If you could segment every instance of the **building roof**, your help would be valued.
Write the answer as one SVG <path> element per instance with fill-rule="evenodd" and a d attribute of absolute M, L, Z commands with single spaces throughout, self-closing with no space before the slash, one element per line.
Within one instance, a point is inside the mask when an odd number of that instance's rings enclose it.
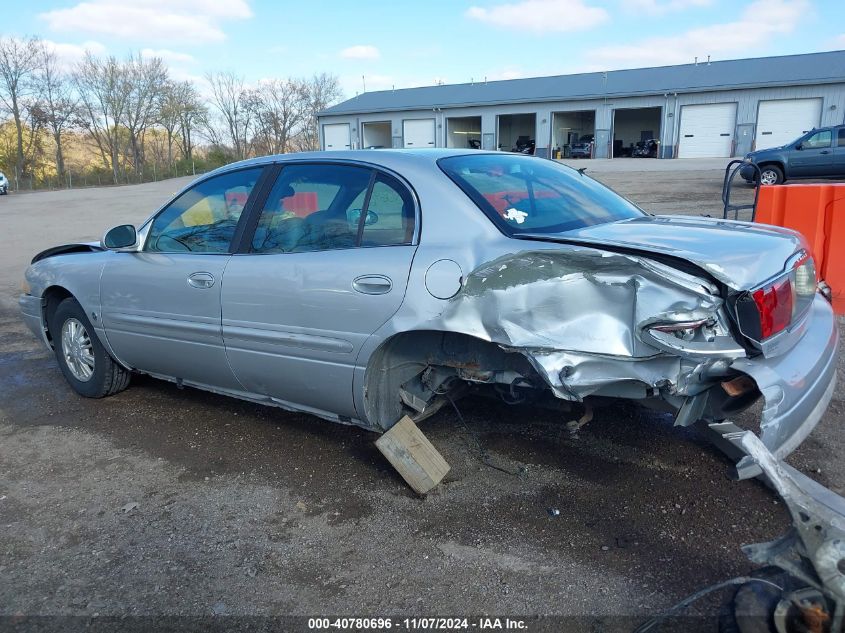
<path fill-rule="evenodd" d="M 845 82 L 845 50 L 785 56 L 694 63 L 682 65 L 508 80 L 432 86 L 394 90 L 366 92 L 323 111 L 320 116 L 446 107 L 590 99 L 609 97 L 708 91 L 757 87 L 821 84 Z"/>

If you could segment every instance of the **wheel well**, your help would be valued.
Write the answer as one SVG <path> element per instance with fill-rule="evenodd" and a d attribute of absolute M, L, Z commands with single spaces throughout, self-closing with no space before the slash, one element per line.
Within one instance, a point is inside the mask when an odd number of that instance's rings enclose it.
<path fill-rule="evenodd" d="M 460 382 L 496 384 L 507 384 L 516 377 L 523 377 L 531 383 L 539 386 L 544 384 L 526 357 L 519 353 L 507 352 L 498 345 L 469 335 L 449 332 L 422 330 L 401 333 L 393 336 L 383 343 L 370 357 L 364 380 L 364 405 L 367 422 L 375 429 L 386 430 L 404 415 L 417 413 L 404 404 L 399 390 L 431 368 L 437 368 L 440 379 L 445 376 L 457 378 Z M 434 398 L 437 393 L 424 390 L 420 396 Z"/>
<path fill-rule="evenodd" d="M 784 170 L 784 165 L 778 161 L 771 161 L 771 160 L 758 164 L 761 169 L 768 166 L 774 166 L 778 168 L 783 174 Z"/>
<path fill-rule="evenodd" d="M 57 308 L 60 303 L 68 298 L 74 297 L 68 290 L 60 286 L 51 286 L 46 289 L 42 295 L 42 309 L 43 321 L 48 340 L 52 343 L 52 336 L 50 330 L 50 324 Z"/>

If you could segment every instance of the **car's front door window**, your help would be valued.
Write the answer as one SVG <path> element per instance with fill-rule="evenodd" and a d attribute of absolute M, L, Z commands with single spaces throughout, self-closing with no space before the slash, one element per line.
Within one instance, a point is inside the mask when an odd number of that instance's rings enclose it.
<path fill-rule="evenodd" d="M 832 134 L 831 130 L 825 130 L 816 133 L 806 139 L 802 144 L 802 149 L 821 149 L 830 147 L 832 139 Z"/>
<path fill-rule="evenodd" d="M 152 223 L 144 250 L 150 252 L 169 252 L 228 253 L 238 222 L 263 168 L 256 167 L 227 173 L 205 180 L 182 194 L 156 216 Z"/>

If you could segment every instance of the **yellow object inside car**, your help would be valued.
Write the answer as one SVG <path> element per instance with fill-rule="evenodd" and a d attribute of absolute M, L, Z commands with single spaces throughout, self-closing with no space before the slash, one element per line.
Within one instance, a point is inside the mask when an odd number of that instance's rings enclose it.
<path fill-rule="evenodd" d="M 207 197 L 200 200 L 181 215 L 181 219 L 185 227 L 192 226 L 212 225 L 215 221 L 215 215 L 210 204 L 210 198 Z"/>

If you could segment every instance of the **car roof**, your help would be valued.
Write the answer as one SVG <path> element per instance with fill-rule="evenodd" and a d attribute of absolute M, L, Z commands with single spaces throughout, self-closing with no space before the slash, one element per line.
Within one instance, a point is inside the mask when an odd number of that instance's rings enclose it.
<path fill-rule="evenodd" d="M 434 148 L 420 148 L 418 149 L 375 149 L 332 151 L 303 152 L 262 156 L 226 165 L 211 172 L 207 176 L 220 174 L 232 170 L 275 163 L 312 162 L 319 161 L 345 161 L 378 166 L 399 171 L 403 168 L 425 167 L 434 165 L 438 159 L 455 156 L 504 155 L 534 159 L 532 157 L 516 153 L 466 149 Z"/>

